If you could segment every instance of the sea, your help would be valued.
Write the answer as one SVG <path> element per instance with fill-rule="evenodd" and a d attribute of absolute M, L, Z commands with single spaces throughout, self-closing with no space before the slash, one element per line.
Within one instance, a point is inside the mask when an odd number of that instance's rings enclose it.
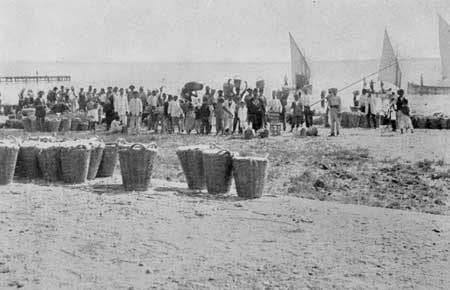
<path fill-rule="evenodd" d="M 136 87 L 142 86 L 147 89 L 154 89 L 164 86 L 166 91 L 172 94 L 179 94 L 181 88 L 186 82 L 197 81 L 216 89 L 221 89 L 224 83 L 231 78 L 239 78 L 247 81 L 250 87 L 254 87 L 257 79 L 265 79 L 267 96 L 273 90 L 278 90 L 283 86 L 285 75 L 290 80 L 290 63 L 183 63 L 98 63 L 46 62 L 0 62 L 0 76 L 8 76 L 63 75 L 71 75 L 71 81 L 54 83 L 45 82 L 11 83 L 0 83 L 0 98 L 3 104 L 13 104 L 17 103 L 19 92 L 23 89 L 42 90 L 46 91 L 55 86 L 74 86 L 75 88 L 92 86 L 99 88 L 111 86 L 126 87 L 132 84 Z M 339 92 L 346 110 L 352 105 L 352 91 L 362 89 L 362 80 L 365 76 L 368 81 L 377 79 L 377 72 L 379 68 L 379 60 L 343 60 L 341 61 L 314 61 L 310 62 L 313 91 L 312 100 L 316 101 L 320 99 L 320 92 L 334 86 L 339 89 L 355 84 Z M 441 67 L 439 58 L 415 59 L 400 59 L 400 64 L 402 71 L 402 87 L 406 89 L 408 80 L 419 84 L 422 73 L 425 85 L 435 85 L 440 83 Z M 442 113 L 450 115 L 450 96 L 434 95 L 430 96 L 409 96 L 412 112 L 418 114 L 425 114 Z"/>

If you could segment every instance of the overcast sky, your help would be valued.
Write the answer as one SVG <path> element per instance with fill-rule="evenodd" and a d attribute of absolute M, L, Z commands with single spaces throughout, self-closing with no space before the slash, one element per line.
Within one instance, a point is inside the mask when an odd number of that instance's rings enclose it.
<path fill-rule="evenodd" d="M 91 0 L 44 0 L 0 0 L 0 61 L 25 60 L 29 61 L 130 62 L 224 61 L 253 62 L 285 62 L 290 60 L 288 32 L 291 32 L 308 57 L 314 60 L 371 59 L 380 57 L 384 30 L 387 28 L 394 46 L 398 48 L 401 57 L 438 57 L 437 12 L 450 22 L 450 0 L 259 0 Z"/>

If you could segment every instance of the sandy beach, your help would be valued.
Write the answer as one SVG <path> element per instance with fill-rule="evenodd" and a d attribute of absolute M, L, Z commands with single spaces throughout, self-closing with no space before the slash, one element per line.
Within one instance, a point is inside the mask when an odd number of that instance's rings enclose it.
<path fill-rule="evenodd" d="M 392 135 L 379 130 L 355 129 L 344 130 L 340 138 L 326 138 L 326 129 L 320 129 L 320 136 L 315 138 L 301 138 L 289 135 L 247 141 L 217 137 L 144 135 L 126 139 L 137 142 L 157 142 L 160 153 L 154 168 L 152 188 L 145 193 L 124 192 L 119 171 L 111 178 L 99 179 L 80 185 L 47 184 L 20 180 L 2 188 L 0 207 L 0 231 L 4 234 L 0 246 L 0 289 L 49 289 L 450 289 L 450 226 L 448 192 L 448 153 L 446 146 L 450 140 L 450 132 L 443 130 L 418 130 L 413 135 Z M 256 200 L 240 200 L 233 191 L 226 195 L 215 196 L 188 191 L 175 152 L 177 146 L 213 142 L 234 151 L 260 154 L 269 153 L 270 166 L 264 196 Z M 22 135 L 22 131 L 2 130 L 3 135 Z"/>

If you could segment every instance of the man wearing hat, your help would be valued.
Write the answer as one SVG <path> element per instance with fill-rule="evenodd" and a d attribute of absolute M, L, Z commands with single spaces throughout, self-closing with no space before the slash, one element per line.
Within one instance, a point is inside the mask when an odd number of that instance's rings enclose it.
<path fill-rule="evenodd" d="M 329 110 L 331 131 L 330 136 L 335 136 L 339 135 L 340 120 L 341 104 L 341 100 L 339 96 L 337 94 L 337 88 L 333 88 L 329 89 L 330 94 L 327 99 L 328 99 Z"/>

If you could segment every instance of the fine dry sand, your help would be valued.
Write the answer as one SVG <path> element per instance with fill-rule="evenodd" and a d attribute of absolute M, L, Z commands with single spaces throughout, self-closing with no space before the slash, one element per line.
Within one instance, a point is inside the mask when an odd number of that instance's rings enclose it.
<path fill-rule="evenodd" d="M 141 193 L 123 191 L 119 172 L 112 178 L 100 179 L 81 185 L 70 186 L 59 184 L 49 186 L 38 181 L 28 183 L 21 180 L 0 189 L 0 289 L 295 289 L 450 289 L 450 218 L 448 214 L 448 171 L 450 131 L 418 131 L 412 135 L 392 136 L 375 131 L 357 129 L 343 131 L 343 137 L 326 139 L 324 129 L 318 138 L 299 138 L 288 135 L 261 140 L 226 140 L 222 137 L 162 136 L 147 135 L 127 138 L 132 141 L 156 142 L 161 148 L 155 169 L 152 189 Z M 240 200 L 233 190 L 229 195 L 217 196 L 188 192 L 175 153 L 176 146 L 211 142 L 237 151 L 269 153 L 271 164 L 264 197 L 256 200 Z M 21 135 L 23 133 L 9 130 L 3 134 Z"/>

